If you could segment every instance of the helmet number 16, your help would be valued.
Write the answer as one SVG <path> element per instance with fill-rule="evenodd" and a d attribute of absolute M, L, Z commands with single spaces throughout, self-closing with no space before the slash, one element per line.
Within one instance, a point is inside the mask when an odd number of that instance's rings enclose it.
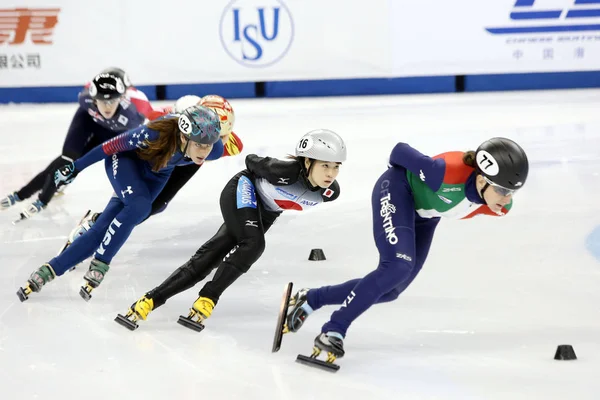
<path fill-rule="evenodd" d="M 309 142 L 308 138 L 304 138 L 306 139 L 301 139 L 299 143 L 298 144 L 298 148 L 303 150 L 307 148 L 308 146 L 308 142 Z"/>

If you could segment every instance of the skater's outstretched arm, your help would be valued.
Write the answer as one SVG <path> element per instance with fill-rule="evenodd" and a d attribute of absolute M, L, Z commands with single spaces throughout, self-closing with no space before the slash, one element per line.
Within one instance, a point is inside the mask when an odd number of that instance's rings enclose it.
<path fill-rule="evenodd" d="M 103 159 L 107 156 L 115 154 L 138 149 L 142 149 L 147 147 L 147 142 L 156 140 L 159 136 L 159 132 L 144 126 L 139 127 L 123 133 L 97 146 L 88 153 L 74 162 L 75 171 L 80 172 L 89 166 Z"/>
<path fill-rule="evenodd" d="M 283 161 L 275 158 L 267 157 L 260 157 L 255 154 L 251 154 L 246 157 L 245 161 L 247 169 L 255 175 L 255 176 L 265 178 L 269 183 L 279 185 L 290 185 L 296 183 L 300 177 L 302 169 L 301 164 L 297 162 Z"/>

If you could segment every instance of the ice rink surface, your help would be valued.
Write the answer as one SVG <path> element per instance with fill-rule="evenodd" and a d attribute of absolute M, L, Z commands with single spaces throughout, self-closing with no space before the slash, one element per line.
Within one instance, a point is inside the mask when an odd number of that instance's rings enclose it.
<path fill-rule="evenodd" d="M 63 197 L 56 198 L 43 213 L 16 226 L 11 225 L 24 203 L 0 213 L 0 397 L 4 399 L 360 399 L 597 399 L 600 392 L 600 263 L 594 256 L 600 245 L 591 235 L 600 223 L 600 90 L 273 100 L 232 100 L 237 118 L 234 131 L 244 140 L 244 153 L 205 165 L 164 212 L 139 225 L 112 263 L 110 273 L 87 304 L 78 294 L 88 262 L 52 282 L 21 304 L 15 293 L 32 271 L 55 255 L 70 230 L 88 208 L 100 212 L 113 193 L 100 162 L 79 175 Z M 481 141 L 494 136 L 506 136 L 519 142 L 529 154 L 530 174 L 526 185 L 515 197 L 513 210 L 504 218 L 480 217 L 465 221 L 443 221 L 438 228 L 427 263 L 417 280 L 393 303 L 373 307 L 352 325 L 345 342 L 347 356 L 339 360 L 342 369 L 335 375 L 294 363 L 297 353 L 310 354 L 312 341 L 335 307 L 324 308 L 312 315 L 298 334 L 286 336 L 280 353 L 271 354 L 272 337 L 284 284 L 293 280 L 298 288 L 338 283 L 364 275 L 376 267 L 378 258 L 371 234 L 370 194 L 376 179 L 385 169 L 392 146 L 400 140 L 431 156 L 445 151 L 475 149 Z M 301 135 L 314 128 L 335 129 L 347 142 L 349 156 L 339 175 L 341 198 L 307 213 L 286 212 L 267 235 L 267 250 L 251 270 L 226 291 L 201 334 L 177 325 L 178 315 L 186 315 L 201 285 L 173 298 L 132 333 L 112 321 L 114 317 L 186 261 L 221 225 L 218 197 L 227 180 L 244 167 L 244 156 L 251 153 L 281 157 L 292 152 Z M 0 195 L 17 190 L 58 155 L 76 104 L 60 105 L 12 105 L 0 107 Z M 573 344 L 578 361 L 554 361 L 554 352 L 558 344 Z M 307 260 L 311 248 L 323 248 L 328 260 L 314 263 Z"/>

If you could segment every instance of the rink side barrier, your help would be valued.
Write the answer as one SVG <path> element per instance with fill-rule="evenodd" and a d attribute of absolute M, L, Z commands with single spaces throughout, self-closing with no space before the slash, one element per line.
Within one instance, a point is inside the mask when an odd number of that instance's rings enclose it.
<path fill-rule="evenodd" d="M 591 88 L 600 87 L 600 71 L 579 71 L 575 72 L 563 72 L 516 74 L 471 75 L 465 76 L 465 91 L 470 92 L 493 91 L 524 90 L 540 90 L 563 89 Z"/>
<path fill-rule="evenodd" d="M 137 87 L 144 91 L 150 100 L 174 100 L 186 94 L 194 94 L 203 95 L 209 93 L 219 94 L 227 98 L 242 98 L 265 97 L 276 98 L 291 97 L 331 96 L 414 94 L 523 90 L 539 90 L 593 88 L 600 87 L 600 71 L 580 71 L 576 72 L 533 73 L 451 76 L 385 78 L 316 80 L 260 82 L 154 85 L 142 85 Z M 42 103 L 75 102 L 82 86 L 68 86 L 64 87 L 38 87 L 0 88 L 0 104 L 12 103 Z"/>
<path fill-rule="evenodd" d="M 28 87 L 0 88 L 0 104 L 15 103 L 70 103 L 77 102 L 78 93 L 82 90 L 82 86 L 46 87 Z M 143 91 L 150 100 L 158 100 L 157 95 L 157 87 L 153 85 L 145 86 L 135 86 Z"/>
<path fill-rule="evenodd" d="M 299 97 L 324 96 L 378 95 L 428 93 L 450 93 L 456 91 L 455 76 L 435 76 L 431 77 L 419 77 L 367 79 L 318 80 L 265 82 L 265 97 Z"/>
<path fill-rule="evenodd" d="M 173 100 L 189 94 L 198 94 L 202 95 L 209 94 L 217 94 L 226 98 L 249 98 L 256 97 L 256 84 L 253 82 L 242 82 L 238 83 L 220 83 L 198 84 L 187 84 L 165 85 L 165 95 L 163 99 L 169 99 Z"/>

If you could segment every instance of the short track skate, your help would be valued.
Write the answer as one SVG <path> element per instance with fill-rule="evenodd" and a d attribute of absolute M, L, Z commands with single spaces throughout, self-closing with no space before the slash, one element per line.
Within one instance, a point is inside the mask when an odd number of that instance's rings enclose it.
<path fill-rule="evenodd" d="M 67 241 L 56 255 L 60 255 L 68 247 L 72 244 L 72 242 L 69 237 Z M 80 220 L 77 224 L 76 227 L 82 224 L 85 219 L 90 215 L 92 211 L 90 210 L 88 210 L 85 214 Z"/>
<path fill-rule="evenodd" d="M 80 288 L 79 294 L 85 301 L 89 301 L 92 297 L 91 292 L 92 292 L 94 288 L 89 282 Z"/>
<path fill-rule="evenodd" d="M 339 365 L 334 363 L 337 357 L 333 353 L 329 352 L 327 353 L 327 357 L 325 361 L 321 360 L 317 358 L 321 354 L 322 350 L 315 346 L 311 355 L 312 356 L 307 356 L 299 354 L 297 357 L 296 362 L 313 367 L 325 370 L 331 372 L 336 372 L 340 369 Z"/>
<path fill-rule="evenodd" d="M 293 285 L 292 281 L 286 285 L 283 296 L 281 304 L 274 336 L 273 344 L 272 348 L 272 352 L 278 352 L 280 349 L 283 337 L 283 333 L 284 334 L 288 332 L 287 322 L 286 324 L 290 300 L 292 293 Z"/>
<path fill-rule="evenodd" d="M 114 321 L 121 325 L 122 326 L 132 331 L 136 330 L 140 326 L 136 323 L 140 319 L 138 316 L 133 310 L 129 309 L 125 316 L 121 315 L 123 314 L 118 314 Z"/>
<path fill-rule="evenodd" d="M 191 311 L 187 317 L 183 316 L 184 315 L 180 316 L 177 322 L 181 325 L 185 327 L 193 330 L 197 332 L 201 332 L 205 327 L 202 323 L 204 319 L 200 313 L 193 311 Z"/>
<path fill-rule="evenodd" d="M 18 219 L 12 221 L 12 224 L 15 225 L 16 225 L 21 222 L 25 220 L 29 219 L 25 213 L 21 212 Z"/>
<path fill-rule="evenodd" d="M 29 293 L 30 295 L 33 291 L 30 287 L 28 283 L 23 289 L 23 287 L 18 289 L 17 293 L 16 293 L 22 303 L 28 299 Z"/>

